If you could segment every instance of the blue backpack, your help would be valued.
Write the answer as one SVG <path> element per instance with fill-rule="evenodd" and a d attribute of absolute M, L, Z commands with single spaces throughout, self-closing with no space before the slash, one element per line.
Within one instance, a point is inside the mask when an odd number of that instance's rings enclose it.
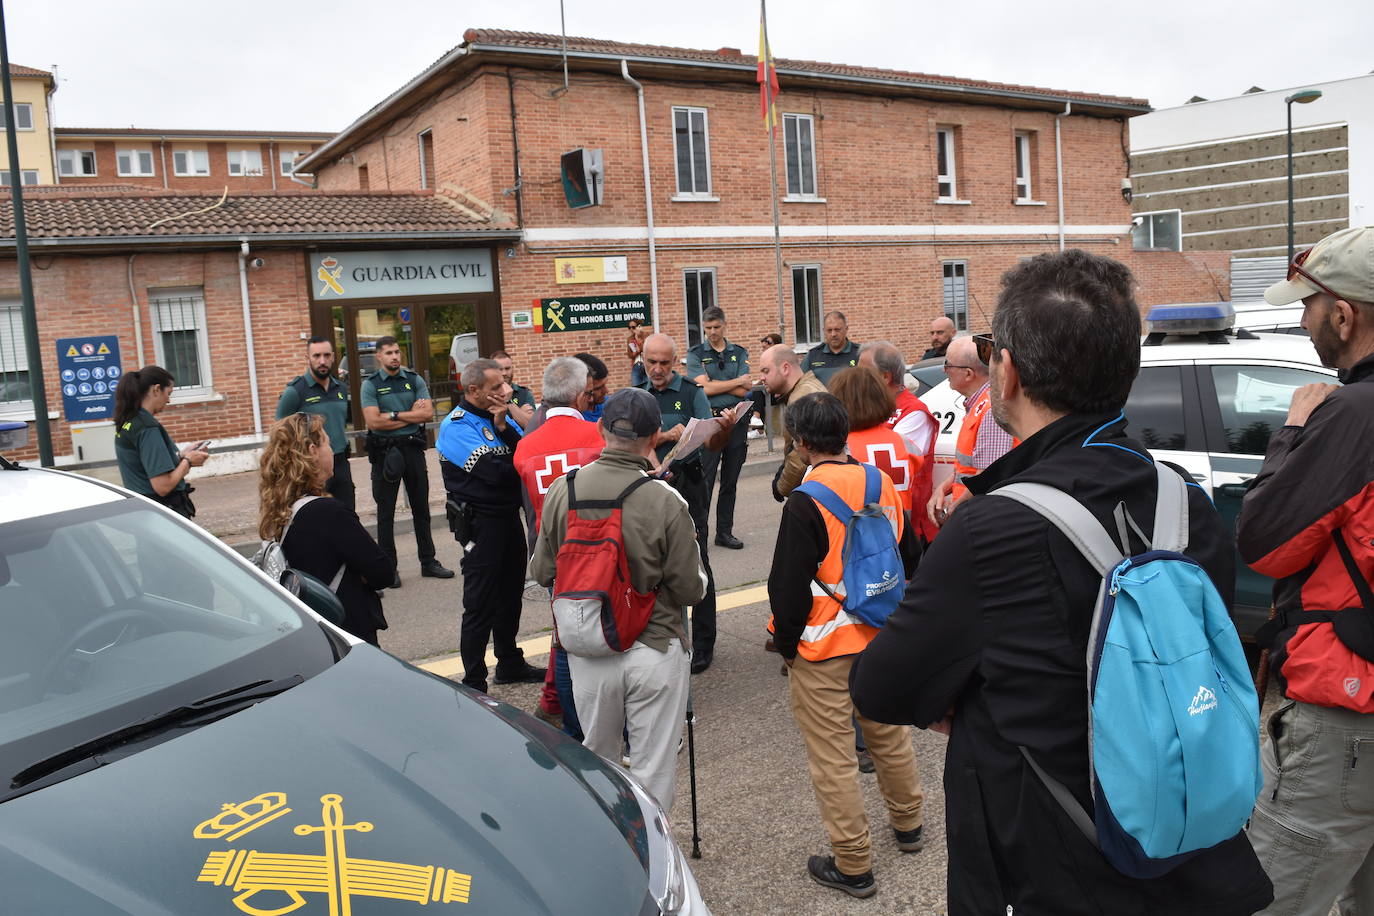
<path fill-rule="evenodd" d="M 1138 879 L 1160 876 L 1197 853 L 1235 836 L 1248 819 L 1262 785 L 1258 732 L 1259 703 L 1237 634 L 1221 597 L 1203 568 L 1182 553 L 1188 542 L 1188 508 L 1185 484 L 1177 473 L 1156 462 L 1159 483 L 1153 537 L 1138 536 L 1151 545 L 1146 553 L 1130 555 L 1125 506 L 1118 506 L 1115 518 L 1123 550 L 1098 520 L 1073 497 L 1051 486 L 1032 483 L 1011 484 L 993 492 L 1034 509 L 1061 530 L 1103 577 L 1087 647 L 1088 765 L 1094 816 L 1090 818 L 1066 787 L 1046 773 L 1022 746 L 1027 761 L 1067 814 L 1119 872 Z"/>
<path fill-rule="evenodd" d="M 870 626 L 882 627 L 905 593 L 905 575 L 892 523 L 880 502 L 882 487 L 882 473 L 872 465 L 862 464 L 865 474 L 865 493 L 863 506 L 852 508 L 831 488 L 817 481 L 807 481 L 795 488 L 809 496 L 845 526 L 845 538 L 842 550 L 842 597 L 817 577 L 815 582 L 848 613 Z"/>

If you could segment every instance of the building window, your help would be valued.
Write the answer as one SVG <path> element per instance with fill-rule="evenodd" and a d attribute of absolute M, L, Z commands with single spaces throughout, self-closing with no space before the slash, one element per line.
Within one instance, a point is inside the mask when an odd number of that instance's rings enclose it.
<path fill-rule="evenodd" d="M 28 186 L 39 184 L 39 172 L 35 170 L 21 169 L 21 185 Z M 0 173 L 4 177 L 0 180 L 5 188 L 11 186 L 11 177 L 12 173 L 10 169 L 4 168 Z"/>
<path fill-rule="evenodd" d="M 1150 213 L 1137 214 L 1133 216 L 1132 242 L 1134 250 L 1152 250 L 1181 251 L 1181 210 L 1169 210 Z"/>
<path fill-rule="evenodd" d="M 953 321 L 957 331 L 968 331 L 968 312 L 967 261 L 947 261 L 942 263 L 944 315 Z"/>
<path fill-rule="evenodd" d="M 174 172 L 176 176 L 205 176 L 209 174 L 208 152 L 204 150 L 174 150 L 173 154 Z"/>
<path fill-rule="evenodd" d="M 71 149 L 60 149 L 57 154 L 59 175 L 73 177 L 88 177 L 96 175 L 96 159 L 94 151 Z"/>
<path fill-rule="evenodd" d="M 434 144 L 432 130 L 425 130 L 418 135 L 418 151 L 419 155 L 420 179 L 419 186 L 423 189 L 431 187 L 435 179 Z"/>
<path fill-rule="evenodd" d="M 205 320 L 205 308 L 203 288 L 194 288 L 149 290 L 149 303 L 152 314 L 157 362 L 173 375 L 178 391 L 208 392 L 211 386 L 209 354 Z"/>
<path fill-rule="evenodd" d="M 359 190 L 367 191 L 370 187 L 369 172 L 367 165 L 361 165 L 357 167 L 358 183 Z"/>
<path fill-rule="evenodd" d="M 31 103 L 15 103 L 13 106 L 15 126 L 16 130 L 30 131 L 34 129 Z M 0 105 L 0 129 L 6 127 L 3 107 Z"/>
<path fill-rule="evenodd" d="M 794 317 L 796 332 L 796 343 L 801 344 L 817 344 L 822 338 L 820 265 L 795 265 L 791 267 L 792 277 Z"/>
<path fill-rule="evenodd" d="M 799 114 L 783 114 L 787 194 L 791 197 L 817 197 L 814 146 L 814 120 L 812 116 Z"/>
<path fill-rule="evenodd" d="M 956 171 L 957 167 L 956 146 L 956 127 L 941 127 L 936 130 L 937 172 L 937 198 L 941 200 L 957 200 L 957 192 Z"/>
<path fill-rule="evenodd" d="M 228 171 L 230 175 L 243 176 L 259 176 L 263 174 L 263 163 L 261 150 L 255 149 L 230 149 L 228 153 Z"/>
<path fill-rule="evenodd" d="M 18 300 L 0 300 L 0 415 L 28 412 L 32 410 L 32 400 L 26 343 L 24 337 L 24 323 L 21 305 Z"/>
<path fill-rule="evenodd" d="M 1032 138 L 1029 133 L 1019 132 L 1014 135 L 1015 179 L 1015 200 L 1020 201 L 1029 201 L 1033 200 L 1032 187 Z"/>
<path fill-rule="evenodd" d="M 281 150 L 279 153 L 280 167 L 281 175 L 289 177 L 294 174 L 294 163 L 308 155 L 308 151 L 288 150 Z"/>
<path fill-rule="evenodd" d="M 711 191 L 707 115 L 706 109 L 675 107 L 673 111 L 675 147 L 675 160 L 677 179 L 677 192 L 679 196 L 709 196 Z"/>
<path fill-rule="evenodd" d="M 717 304 L 716 293 L 716 272 L 714 268 L 689 268 L 684 271 L 684 293 L 688 347 L 693 346 L 703 341 L 702 315 L 705 310 Z"/>
<path fill-rule="evenodd" d="M 138 176 L 150 176 L 154 175 L 152 154 L 151 150 L 119 149 L 117 153 L 117 167 L 118 175 L 123 177 Z"/>

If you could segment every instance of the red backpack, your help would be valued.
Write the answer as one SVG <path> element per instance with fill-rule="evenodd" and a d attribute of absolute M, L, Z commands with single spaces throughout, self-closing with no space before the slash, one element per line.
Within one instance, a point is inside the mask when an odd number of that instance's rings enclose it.
<path fill-rule="evenodd" d="M 646 476 L 635 480 L 613 500 L 577 500 L 575 493 L 575 469 L 566 475 L 568 499 L 568 522 L 565 537 L 556 557 L 556 573 L 552 602 L 556 638 L 565 651 L 580 657 L 604 657 L 628 650 L 646 627 L 656 599 L 657 588 L 645 594 L 635 591 L 631 582 L 621 523 L 623 503 L 635 489 L 653 480 Z M 583 517 L 578 511 L 588 509 L 610 510 L 608 517 L 593 520 Z"/>

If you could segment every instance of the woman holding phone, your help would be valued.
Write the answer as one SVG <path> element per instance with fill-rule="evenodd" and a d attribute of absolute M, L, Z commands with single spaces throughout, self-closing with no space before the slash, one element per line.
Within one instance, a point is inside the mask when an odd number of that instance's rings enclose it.
<path fill-rule="evenodd" d="M 207 442 L 201 442 L 184 452 L 180 451 L 156 416 L 170 403 L 175 379 L 165 368 L 153 365 L 122 375 L 115 391 L 115 440 L 117 461 L 125 488 L 157 501 L 188 518 L 195 517 L 195 508 L 190 498 L 193 489 L 185 480 L 191 468 L 203 465 L 208 457 Z"/>

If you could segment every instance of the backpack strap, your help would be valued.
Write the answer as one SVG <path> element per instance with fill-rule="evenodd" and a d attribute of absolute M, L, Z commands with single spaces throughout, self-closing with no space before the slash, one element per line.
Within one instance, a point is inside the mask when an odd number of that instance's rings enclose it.
<path fill-rule="evenodd" d="M 870 505 L 877 504 L 881 497 L 881 473 L 874 465 L 863 464 L 865 475 L 865 490 L 864 505 Z"/>
<path fill-rule="evenodd" d="M 1034 759 L 1025 746 L 1017 747 L 1029 765 L 1069 818 L 1091 843 L 1096 848 L 1100 848 L 1095 823 L 1064 784 L 1048 774 Z"/>
<path fill-rule="evenodd" d="M 568 510 L 589 509 L 606 509 L 611 510 L 620 508 L 633 491 L 655 479 L 647 475 L 639 477 L 627 486 L 617 497 L 610 499 L 602 499 L 576 500 L 574 478 L 578 468 L 567 473 L 566 477 L 569 500 Z"/>
<path fill-rule="evenodd" d="M 1187 547 L 1189 539 L 1189 524 L 1186 485 L 1181 476 L 1161 462 L 1155 462 L 1158 481 L 1158 486 L 1153 535 L 1151 541 L 1152 549 L 1180 553 Z"/>
<path fill-rule="evenodd" d="M 1010 484 L 992 491 L 989 495 L 1003 496 L 1031 508 L 1056 526 L 1075 546 L 1101 576 L 1105 577 L 1125 559 L 1121 547 L 1114 543 L 1111 536 L 1099 521 L 1076 499 L 1058 488 L 1038 483 L 1023 482 Z"/>
<path fill-rule="evenodd" d="M 313 501 L 322 497 L 312 495 L 308 495 L 300 498 L 293 503 L 292 508 L 291 515 L 283 529 L 276 543 L 284 544 L 287 533 L 296 516 L 303 507 Z"/>
<path fill-rule="evenodd" d="M 812 498 L 843 524 L 847 524 L 849 519 L 854 513 L 854 509 L 850 506 L 830 487 L 818 481 L 808 480 L 799 485 L 796 490 L 804 493 Z"/>

